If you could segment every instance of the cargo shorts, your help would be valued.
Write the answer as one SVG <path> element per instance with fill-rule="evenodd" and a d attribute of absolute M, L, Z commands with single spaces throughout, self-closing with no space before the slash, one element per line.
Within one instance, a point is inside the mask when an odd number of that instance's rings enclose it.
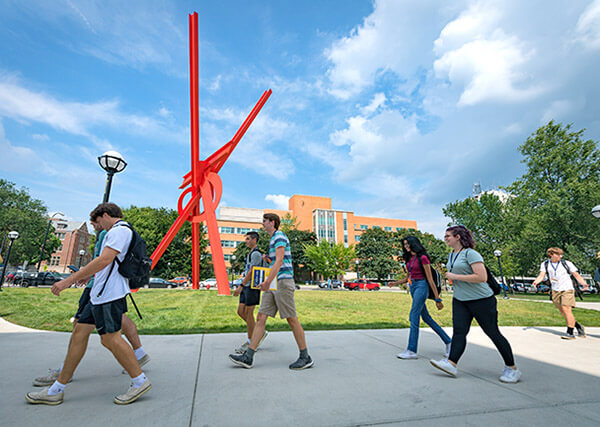
<path fill-rule="evenodd" d="M 556 307 L 560 309 L 561 306 L 575 307 L 576 303 L 575 296 L 575 290 L 568 290 L 566 291 L 552 291 L 552 301 Z"/>
<path fill-rule="evenodd" d="M 263 292 L 262 301 L 259 309 L 259 313 L 262 313 L 270 317 L 274 317 L 279 310 L 280 319 L 284 319 L 292 317 L 297 317 L 295 305 L 294 293 L 295 291 L 295 283 L 293 279 L 277 279 L 277 290 L 273 291 L 267 291 Z"/>

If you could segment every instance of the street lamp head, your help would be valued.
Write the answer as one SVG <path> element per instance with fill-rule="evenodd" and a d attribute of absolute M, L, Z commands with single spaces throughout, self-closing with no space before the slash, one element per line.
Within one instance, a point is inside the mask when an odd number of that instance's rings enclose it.
<path fill-rule="evenodd" d="M 355 264 L 358 265 L 359 264 L 359 260 L 355 260 Z"/>
<path fill-rule="evenodd" d="M 499 250 L 495 250 L 494 252 L 494 256 L 499 257 L 501 257 L 502 253 L 503 252 Z"/>
<path fill-rule="evenodd" d="M 98 157 L 98 161 L 101 167 L 106 171 L 110 173 L 118 173 L 123 171 L 127 165 L 127 164 L 121 154 L 115 151 L 107 151 L 102 155 Z"/>
<path fill-rule="evenodd" d="M 593 208 L 592 207 L 591 214 L 596 218 L 600 218 L 600 205 L 598 205 Z"/>
<path fill-rule="evenodd" d="M 85 255 L 85 250 L 81 249 L 79 252 L 80 257 L 81 256 Z"/>
<path fill-rule="evenodd" d="M 12 241 L 16 240 L 19 236 L 19 233 L 15 231 L 10 231 L 8 234 L 8 238 Z"/>

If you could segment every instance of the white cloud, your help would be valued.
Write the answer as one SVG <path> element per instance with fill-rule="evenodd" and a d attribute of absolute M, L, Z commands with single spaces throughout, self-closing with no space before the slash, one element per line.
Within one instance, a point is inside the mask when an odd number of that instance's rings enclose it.
<path fill-rule="evenodd" d="M 265 200 L 267 201 L 271 201 L 274 205 L 276 209 L 283 210 L 288 210 L 289 208 L 289 201 L 290 197 L 285 195 L 281 195 L 269 194 L 265 196 Z"/>
<path fill-rule="evenodd" d="M 0 150 L 2 161 L 0 161 L 0 170 L 5 172 L 20 173 L 29 173 L 34 170 L 45 174 L 56 175 L 57 171 L 50 167 L 46 161 L 34 150 L 27 147 L 14 145 L 6 138 L 2 122 L 0 120 Z"/>
<path fill-rule="evenodd" d="M 383 106 L 385 103 L 387 99 L 385 94 L 381 92 L 377 92 L 373 97 L 373 98 L 370 103 L 361 109 L 363 115 L 369 115 L 373 113 L 378 110 L 378 108 Z"/>
<path fill-rule="evenodd" d="M 600 0 L 595 0 L 586 8 L 579 18 L 576 28 L 576 32 L 578 35 L 577 40 L 584 44 L 586 46 L 593 49 L 600 48 Z"/>
<path fill-rule="evenodd" d="M 50 138 L 49 137 L 47 134 L 32 134 L 32 138 L 35 140 L 42 141 L 49 141 Z"/>

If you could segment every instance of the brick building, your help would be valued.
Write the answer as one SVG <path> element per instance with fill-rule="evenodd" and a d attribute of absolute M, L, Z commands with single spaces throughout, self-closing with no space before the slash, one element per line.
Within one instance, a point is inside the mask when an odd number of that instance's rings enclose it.
<path fill-rule="evenodd" d="M 68 268 L 69 265 L 80 266 L 80 250 L 84 250 L 85 254 L 81 258 L 81 265 L 84 265 L 91 261 L 92 257 L 89 250 L 90 236 L 86 221 L 69 221 L 58 218 L 53 218 L 52 220 L 55 230 L 54 234 L 61 240 L 61 244 L 57 250 L 51 254 L 50 260 L 42 262 L 41 268 L 61 273 L 71 272 Z"/>

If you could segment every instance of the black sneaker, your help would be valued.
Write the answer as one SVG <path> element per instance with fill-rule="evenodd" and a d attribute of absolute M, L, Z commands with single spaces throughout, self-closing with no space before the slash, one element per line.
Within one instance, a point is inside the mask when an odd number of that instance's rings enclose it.
<path fill-rule="evenodd" d="M 575 338 L 575 336 L 574 335 L 567 332 L 565 334 L 561 336 L 561 339 L 568 340 L 574 340 Z"/>
<path fill-rule="evenodd" d="M 585 338 L 586 336 L 585 327 L 584 329 L 583 325 L 577 325 L 576 328 L 578 332 L 578 336 L 582 338 Z"/>
<path fill-rule="evenodd" d="M 312 367 L 314 363 L 310 356 L 307 356 L 307 358 L 304 358 L 300 357 L 293 363 L 289 365 L 289 368 L 293 370 L 301 370 L 306 369 Z"/>
<path fill-rule="evenodd" d="M 253 360 L 248 356 L 246 352 L 242 353 L 244 354 L 239 355 L 235 354 L 231 354 L 229 355 L 229 359 L 234 363 L 247 369 L 251 369 L 253 366 Z"/>

